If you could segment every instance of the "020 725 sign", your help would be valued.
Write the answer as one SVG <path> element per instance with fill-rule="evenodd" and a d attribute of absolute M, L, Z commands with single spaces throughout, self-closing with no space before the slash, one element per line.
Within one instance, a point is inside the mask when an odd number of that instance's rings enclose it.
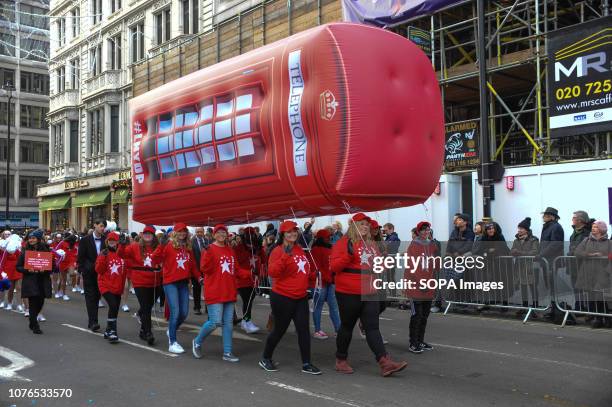
<path fill-rule="evenodd" d="M 604 131 L 609 131 L 612 119 L 612 76 L 611 72 L 612 54 L 612 42 L 608 41 L 612 33 L 612 15 L 581 24 L 569 27 L 550 33 L 548 39 L 548 84 L 549 124 L 551 137 L 557 137 L 578 135 Z"/>
<path fill-rule="evenodd" d="M 475 168 L 480 165 L 478 142 L 478 120 L 471 120 L 459 123 L 447 124 L 445 128 L 446 139 L 445 148 L 445 167 L 446 171 L 452 171 Z"/>

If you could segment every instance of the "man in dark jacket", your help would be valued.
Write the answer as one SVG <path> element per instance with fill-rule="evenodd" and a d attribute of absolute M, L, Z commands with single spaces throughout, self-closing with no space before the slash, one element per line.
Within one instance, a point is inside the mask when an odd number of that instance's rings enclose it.
<path fill-rule="evenodd" d="M 95 268 L 95 264 L 98 256 L 105 246 L 105 237 L 104 232 L 107 224 L 105 219 L 99 219 L 94 222 L 93 233 L 86 236 L 80 241 L 77 258 L 78 267 L 78 271 L 82 276 L 85 293 L 85 300 L 88 316 L 88 328 L 96 333 L 100 328 L 98 321 L 98 306 L 100 299 L 100 295 Z"/>
<path fill-rule="evenodd" d="M 394 225 L 390 223 L 386 223 L 383 227 L 382 232 L 385 239 L 384 242 L 386 251 L 388 256 L 394 257 L 398 253 L 401 242 L 400 239 L 394 229 Z M 391 267 L 386 270 L 386 281 L 396 281 L 396 272 L 395 267 Z M 391 296 L 397 296 L 397 289 L 390 289 L 389 292 Z"/>
<path fill-rule="evenodd" d="M 195 230 L 195 235 L 192 239 L 192 248 L 197 266 L 200 267 L 200 263 L 202 254 L 208 247 L 209 243 L 205 236 L 204 227 L 197 227 Z M 193 278 L 191 280 L 192 284 L 192 288 L 194 305 L 194 313 L 197 315 L 202 315 L 201 308 L 201 298 L 202 286 L 197 279 Z"/>
<path fill-rule="evenodd" d="M 550 269 L 554 266 L 553 262 L 556 257 L 563 256 L 564 231 L 562 227 L 558 222 L 559 218 L 557 209 L 548 206 L 543 213 L 543 219 L 544 223 L 541 234 L 540 243 L 540 256 L 548 261 Z"/>
<path fill-rule="evenodd" d="M 577 246 L 585 239 L 589 237 L 591 230 L 591 224 L 592 222 L 587 212 L 580 210 L 573 213 L 572 224 L 573 232 L 569 239 L 570 243 L 569 247 L 568 256 L 575 256 L 574 252 Z"/>

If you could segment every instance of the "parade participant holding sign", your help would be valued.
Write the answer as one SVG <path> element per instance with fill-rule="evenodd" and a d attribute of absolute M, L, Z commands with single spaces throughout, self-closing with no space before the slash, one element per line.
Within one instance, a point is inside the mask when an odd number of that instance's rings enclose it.
<path fill-rule="evenodd" d="M 119 340 L 117 332 L 117 317 L 126 278 L 126 270 L 123 259 L 118 255 L 119 235 L 117 232 L 110 232 L 106 239 L 106 248 L 102 250 L 97 258 L 95 266 L 95 270 L 98 276 L 98 284 L 100 292 L 102 296 L 108 304 L 108 311 L 107 326 L 103 336 L 111 343 L 117 343 Z"/>
<path fill-rule="evenodd" d="M 152 254 L 153 263 L 161 263 L 163 272 L 163 286 L 170 313 L 167 335 L 169 340 L 169 353 L 184 353 L 184 349 L 177 341 L 176 332 L 187 317 L 189 312 L 189 291 L 188 282 L 192 277 L 199 279 L 201 275 L 195 262 L 187 225 L 183 223 L 176 223 L 168 240 L 167 236 L 162 237 L 162 243 Z"/>
<path fill-rule="evenodd" d="M 205 300 L 208 312 L 208 321 L 202 326 L 198 335 L 192 342 L 192 350 L 194 357 L 198 359 L 202 357 L 201 346 L 204 339 L 219 327 L 223 327 L 223 360 L 230 362 L 239 362 L 238 358 L 232 352 L 233 315 L 237 292 L 236 282 L 238 278 L 250 278 L 251 272 L 249 268 L 242 269 L 237 261 L 233 250 L 227 243 L 227 228 L 221 224 L 214 227 L 213 234 L 215 241 L 211 244 L 203 255 L 200 269 L 204 276 L 204 282 Z"/>
<path fill-rule="evenodd" d="M 140 320 L 141 326 L 139 337 L 150 345 L 155 344 L 155 339 L 152 333 L 151 311 L 155 303 L 160 297 L 162 290 L 162 281 L 161 268 L 160 264 L 153 261 L 152 254 L 159 245 L 159 241 L 155 235 L 155 228 L 152 226 L 146 226 L 142 233 L 142 238 L 137 242 L 132 243 L 119 249 L 120 256 L 125 260 L 140 307 L 137 313 Z"/>
<path fill-rule="evenodd" d="M 268 273 L 274 280 L 270 297 L 270 302 L 274 320 L 273 329 L 267 338 L 262 359 L 259 364 L 265 371 L 277 371 L 277 365 L 271 360 L 274 350 L 285 333 L 291 321 L 293 320 L 297 333 L 302 362 L 302 372 L 315 375 L 321 374 L 320 370 L 310 363 L 311 355 L 309 325 L 309 309 L 307 291 L 310 281 L 315 275 L 311 270 L 304 250 L 296 242 L 298 238 L 298 228 L 296 223 L 292 221 L 285 221 L 280 226 L 278 244 L 271 252 L 268 264 Z"/>
<path fill-rule="evenodd" d="M 241 268 L 246 269 L 252 272 L 242 278 L 238 278 L 237 283 L 238 292 L 242 300 L 242 315 L 241 328 L 247 333 L 251 334 L 259 331 L 260 328 L 255 325 L 251 319 L 251 314 L 255 293 L 254 276 L 259 275 L 259 271 L 261 266 L 261 245 L 253 227 L 246 227 L 243 232 L 243 237 L 241 243 L 234 247 L 236 258 Z"/>
<path fill-rule="evenodd" d="M 357 213 L 351 219 L 347 233 L 333 246 L 331 258 L 331 271 L 336 274 L 336 295 L 340 312 L 341 324 L 337 339 L 336 370 L 340 372 L 349 374 L 354 372 L 347 360 L 349 347 L 352 337 L 352 333 L 355 325 L 359 319 L 364 327 L 367 342 L 381 368 L 381 374 L 385 377 L 402 370 L 407 366 L 407 362 L 395 362 L 391 360 L 385 348 L 379 328 L 379 314 L 380 310 L 379 299 L 373 284 L 374 278 L 372 267 L 373 257 L 378 255 L 377 249 L 371 239 L 370 232 L 370 218 L 362 213 Z"/>
<path fill-rule="evenodd" d="M 38 317 L 44 305 L 45 298 L 51 298 L 52 294 L 52 290 L 50 274 L 53 270 L 54 266 L 53 257 L 49 248 L 43 241 L 43 231 L 39 229 L 30 233 L 28 238 L 27 243 L 18 260 L 16 266 L 17 271 L 23 274 L 22 285 L 22 297 L 28 298 L 29 304 L 29 327 L 34 334 L 42 334 L 38 321 Z"/>

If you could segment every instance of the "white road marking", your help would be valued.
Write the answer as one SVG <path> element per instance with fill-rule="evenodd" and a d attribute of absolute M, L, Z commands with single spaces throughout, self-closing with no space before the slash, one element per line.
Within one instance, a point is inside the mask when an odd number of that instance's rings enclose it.
<path fill-rule="evenodd" d="M 577 368 L 612 374 L 612 370 L 604 368 L 582 365 L 570 362 L 553 360 L 521 355 L 493 351 L 480 349 L 471 348 L 449 345 L 435 343 L 431 343 L 432 345 L 440 347 L 465 351 L 489 354 L 506 357 L 539 362 L 549 363 L 567 367 Z"/>
<path fill-rule="evenodd" d="M 266 384 L 284 389 L 298 393 L 308 396 L 320 399 L 331 401 L 340 404 L 352 407 L 360 407 L 362 406 L 351 401 L 344 400 L 318 393 L 314 393 L 305 389 L 300 388 L 296 387 L 273 381 L 267 381 Z"/>
<path fill-rule="evenodd" d="M 151 347 L 143 345 L 122 339 L 120 339 L 119 342 L 142 349 L 170 357 L 176 357 L 180 355 L 167 352 Z M 87 329 L 69 324 L 62 324 L 63 326 L 81 331 L 83 332 L 102 337 L 104 335 L 101 333 L 95 333 Z"/>
<path fill-rule="evenodd" d="M 9 380 L 30 382 L 31 380 L 21 376 L 17 374 L 18 371 L 34 366 L 34 361 L 24 356 L 19 353 L 7 348 L 0 346 L 0 357 L 7 359 L 11 364 L 6 367 L 0 367 L 0 378 Z"/>
<path fill-rule="evenodd" d="M 262 340 L 255 337 L 251 335 L 244 334 L 240 332 L 236 329 L 234 329 L 232 336 L 234 339 L 238 339 L 255 342 L 262 342 Z M 183 323 L 180 328 L 188 328 L 197 332 L 200 332 L 201 326 L 191 324 Z M 152 317 L 152 321 L 160 323 L 168 323 L 165 319 L 160 318 Z M 222 336 L 222 329 L 217 329 L 210 334 L 216 336 Z"/>
<path fill-rule="evenodd" d="M 381 320 L 392 321 L 393 319 L 382 317 L 379 316 L 380 321 Z"/>

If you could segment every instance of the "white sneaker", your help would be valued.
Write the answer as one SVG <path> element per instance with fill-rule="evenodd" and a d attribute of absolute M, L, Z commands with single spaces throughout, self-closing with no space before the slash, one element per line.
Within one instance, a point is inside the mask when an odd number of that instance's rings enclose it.
<path fill-rule="evenodd" d="M 248 328 L 247 321 L 244 320 L 244 319 L 240 322 L 240 326 L 243 331 L 245 331 L 245 333 L 248 333 Z"/>
<path fill-rule="evenodd" d="M 177 342 L 175 342 L 170 345 L 168 350 L 170 353 L 181 354 L 185 352 L 181 345 Z"/>
<path fill-rule="evenodd" d="M 27 317 L 25 318 L 29 317 L 29 310 L 27 309 L 25 309 L 24 313 L 24 317 Z"/>
<path fill-rule="evenodd" d="M 77 287 L 73 287 L 72 290 L 73 293 L 79 292 L 79 288 Z"/>
<path fill-rule="evenodd" d="M 80 292 L 82 296 L 83 294 L 84 296 L 85 292 L 84 288 L 79 288 L 79 292 Z"/>
<path fill-rule="evenodd" d="M 58 299 L 62 297 L 62 294 L 60 292 L 56 292 L 54 296 L 55 299 Z"/>
<path fill-rule="evenodd" d="M 258 332 L 260 329 L 259 327 L 254 324 L 250 319 L 247 323 L 247 333 L 249 333 L 249 334 Z"/>
<path fill-rule="evenodd" d="M 130 310 L 129 306 L 126 304 L 124 304 L 122 308 L 122 311 L 125 312 L 129 312 Z"/>
<path fill-rule="evenodd" d="M 64 302 L 65 301 L 69 301 L 70 299 L 70 297 L 64 294 L 62 298 Z"/>
<path fill-rule="evenodd" d="M 135 290 L 132 286 L 132 289 L 131 287 L 129 291 L 130 293 L 135 295 Z"/>
<path fill-rule="evenodd" d="M 5 307 L 5 302 L 3 301 L 1 302 L 0 303 L 0 309 L 1 309 Z"/>
<path fill-rule="evenodd" d="M 13 307 L 11 303 L 7 303 L 5 307 L 5 310 L 10 311 L 14 308 Z"/>
<path fill-rule="evenodd" d="M 21 304 L 17 306 L 17 310 L 19 313 L 23 313 L 24 311 L 24 309 L 23 304 L 22 306 Z"/>
<path fill-rule="evenodd" d="M 42 322 L 46 321 L 46 319 L 43 314 L 39 314 L 37 317 L 37 321 Z"/>
<path fill-rule="evenodd" d="M 98 308 L 104 308 L 105 306 L 105 304 L 100 300 L 98 304 Z"/>

